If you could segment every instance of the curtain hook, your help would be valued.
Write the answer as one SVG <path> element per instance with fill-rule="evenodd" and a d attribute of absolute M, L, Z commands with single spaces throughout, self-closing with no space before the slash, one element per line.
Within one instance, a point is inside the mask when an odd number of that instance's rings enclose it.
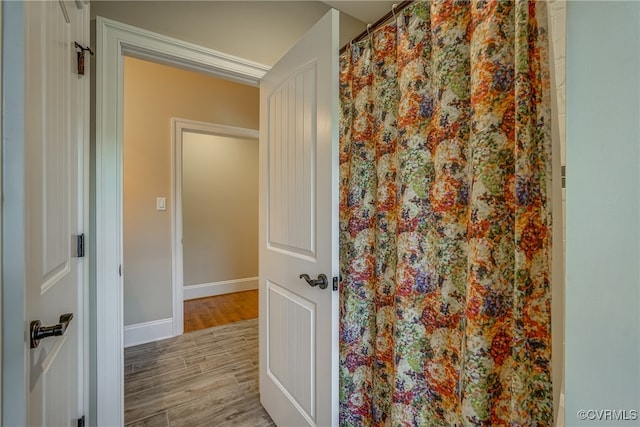
<path fill-rule="evenodd" d="M 394 3 L 391 9 L 394 20 L 395 21 L 397 20 L 396 11 L 397 6 L 398 8 L 398 4 Z"/>

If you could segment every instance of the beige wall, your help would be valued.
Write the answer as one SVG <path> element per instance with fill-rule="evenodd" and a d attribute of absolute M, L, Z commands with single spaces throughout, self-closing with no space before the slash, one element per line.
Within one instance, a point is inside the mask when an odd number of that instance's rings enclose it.
<path fill-rule="evenodd" d="M 173 214 L 171 207 L 171 118 L 175 117 L 253 129 L 258 129 L 259 93 L 258 89 L 187 71 L 126 57 L 125 60 L 124 139 L 124 324 L 129 325 L 172 317 L 171 250 L 171 218 Z M 156 197 L 167 197 L 167 211 L 156 211 Z"/>
<path fill-rule="evenodd" d="M 185 133 L 183 137 L 183 242 L 184 282 L 185 286 L 254 277 L 258 275 L 258 140 L 233 138 L 193 133 Z"/>
<path fill-rule="evenodd" d="M 206 47 L 249 60 L 271 66 L 286 53 L 303 34 L 309 29 L 329 10 L 329 5 L 316 1 L 237 1 L 91 1 L 92 19 L 99 16 L 111 19 Z M 345 14 L 341 14 L 340 19 L 341 46 L 345 44 L 356 35 L 365 29 L 366 24 Z"/>

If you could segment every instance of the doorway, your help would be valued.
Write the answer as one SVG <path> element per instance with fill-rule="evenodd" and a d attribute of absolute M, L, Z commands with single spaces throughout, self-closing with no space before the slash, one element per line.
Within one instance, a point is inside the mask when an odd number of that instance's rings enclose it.
<path fill-rule="evenodd" d="M 176 159 L 175 187 L 176 228 L 177 284 L 184 292 L 175 291 L 176 305 L 184 299 L 184 328 L 185 332 L 257 317 L 258 254 L 258 148 L 257 131 L 176 119 L 173 121 Z"/>
<path fill-rule="evenodd" d="M 96 98 L 96 124 L 95 169 L 96 191 L 95 210 L 96 214 L 95 231 L 96 265 L 95 322 L 101 326 L 97 330 L 95 345 L 96 358 L 93 362 L 96 373 L 96 425 L 123 425 L 124 403 L 123 393 L 124 387 L 123 333 L 124 321 L 123 317 L 122 238 L 122 190 L 124 93 L 124 62 L 127 57 L 151 60 L 160 63 L 200 72 L 256 87 L 266 67 L 206 49 L 103 18 L 96 18 L 96 42 L 102 47 L 97 53 L 98 60 Z M 154 126 L 164 126 L 155 122 Z"/>
<path fill-rule="evenodd" d="M 182 334 L 183 299 L 190 299 L 257 288 L 257 131 L 250 129 L 258 126 L 258 89 L 195 72 L 127 57 L 124 62 L 123 237 L 124 342 L 126 347 Z M 212 120 L 226 125 L 210 124 Z"/>
<path fill-rule="evenodd" d="M 258 127 L 258 89 L 194 72 L 127 57 L 124 61 L 123 179 L 123 223 L 124 357 L 125 423 L 154 422 L 161 418 L 173 425 L 189 418 L 182 409 L 209 403 L 211 388 L 227 390 L 210 410 L 200 411 L 204 421 L 217 423 L 237 402 L 234 393 L 252 397 L 253 405 L 244 403 L 239 411 L 256 412 L 258 419 L 270 420 L 261 411 L 257 395 L 257 320 L 182 337 L 183 298 L 241 290 L 257 285 L 257 185 L 258 142 L 256 130 L 224 125 L 214 125 L 200 120 L 224 120 L 228 123 Z M 246 388 L 240 391 L 235 389 L 238 384 Z M 199 119 L 174 119 L 175 116 Z"/>

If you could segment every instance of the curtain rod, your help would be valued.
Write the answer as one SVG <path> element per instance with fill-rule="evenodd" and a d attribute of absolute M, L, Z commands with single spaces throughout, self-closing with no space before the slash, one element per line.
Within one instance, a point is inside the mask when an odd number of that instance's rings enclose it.
<path fill-rule="evenodd" d="M 409 0 L 407 1 L 403 1 L 398 5 L 393 8 L 389 12 L 372 24 L 367 24 L 367 29 L 362 32 L 348 43 L 340 49 L 340 53 L 343 53 L 351 43 L 357 42 L 363 39 L 368 35 L 384 24 L 397 13 L 401 11 L 413 3 L 413 0 Z"/>

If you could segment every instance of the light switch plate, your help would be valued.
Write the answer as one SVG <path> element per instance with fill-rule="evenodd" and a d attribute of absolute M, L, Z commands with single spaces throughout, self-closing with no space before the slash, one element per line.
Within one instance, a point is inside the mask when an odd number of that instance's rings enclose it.
<path fill-rule="evenodd" d="M 156 200 L 156 210 L 159 211 L 165 211 L 166 209 L 166 198 L 162 197 L 158 197 Z"/>

